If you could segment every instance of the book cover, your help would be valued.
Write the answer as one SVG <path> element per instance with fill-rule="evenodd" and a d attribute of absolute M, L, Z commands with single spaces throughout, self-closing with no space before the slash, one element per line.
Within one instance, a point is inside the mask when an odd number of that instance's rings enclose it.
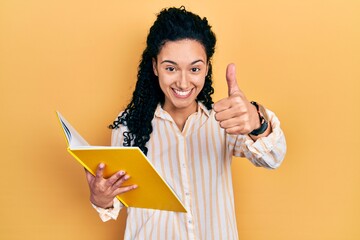
<path fill-rule="evenodd" d="M 104 170 L 104 179 L 123 169 L 130 177 L 124 184 L 129 185 L 136 184 L 139 188 L 122 194 L 116 197 L 127 207 L 131 207 L 155 209 L 180 212 L 186 212 L 185 208 L 179 199 L 176 194 L 156 170 L 151 163 L 138 147 L 122 147 L 100 146 L 90 146 L 87 142 L 58 111 L 57 114 L 58 118 L 64 133 L 67 144 L 67 150 L 77 161 L 91 173 L 95 176 L 96 168 L 100 163 L 104 163 L 106 166 Z"/>

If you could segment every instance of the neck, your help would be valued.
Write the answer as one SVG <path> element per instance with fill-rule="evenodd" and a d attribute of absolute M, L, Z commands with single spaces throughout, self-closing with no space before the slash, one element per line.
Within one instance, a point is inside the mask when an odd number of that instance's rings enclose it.
<path fill-rule="evenodd" d="M 185 124 L 188 117 L 192 114 L 197 111 L 197 109 L 198 103 L 196 102 L 195 101 L 193 105 L 183 109 L 175 109 L 164 105 L 163 109 L 168 112 L 177 125 L 181 132 L 183 129 Z"/>

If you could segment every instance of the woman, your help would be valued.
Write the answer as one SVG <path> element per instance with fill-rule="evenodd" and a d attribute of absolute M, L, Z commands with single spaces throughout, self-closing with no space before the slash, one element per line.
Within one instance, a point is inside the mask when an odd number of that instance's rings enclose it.
<path fill-rule="evenodd" d="M 285 155 L 286 147 L 285 139 L 279 125 L 279 121 L 273 113 L 254 102 L 249 102 L 238 86 L 235 77 L 235 66 L 231 63 L 225 72 L 229 91 L 228 97 L 214 104 L 211 97 L 212 91 L 212 68 L 211 59 L 214 53 L 216 39 L 206 19 L 187 11 L 182 7 L 166 9 L 160 12 L 147 37 L 147 46 L 143 53 L 138 72 L 138 78 L 132 100 L 111 126 L 112 130 L 112 146 L 137 146 L 144 152 L 155 167 L 177 194 L 187 209 L 187 213 L 134 208 L 129 208 L 125 234 L 125 239 L 238 239 L 232 187 L 231 168 L 232 155 L 246 157 L 257 166 L 276 168 L 280 165 Z M 95 177 L 87 172 L 87 177 L 91 192 L 91 202 L 104 221 L 116 218 L 122 206 L 115 196 L 136 189 L 136 185 L 122 186 L 129 177 L 123 170 L 106 179 L 101 176 L 105 165 L 100 163 Z"/>

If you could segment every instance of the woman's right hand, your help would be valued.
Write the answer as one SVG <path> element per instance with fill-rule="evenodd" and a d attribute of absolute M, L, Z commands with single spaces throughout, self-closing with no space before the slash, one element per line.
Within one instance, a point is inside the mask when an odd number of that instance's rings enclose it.
<path fill-rule="evenodd" d="M 113 205 L 113 199 L 118 195 L 132 190 L 137 188 L 137 185 L 124 186 L 122 187 L 123 183 L 131 177 L 124 172 L 126 171 L 120 171 L 114 174 L 110 177 L 106 179 L 103 176 L 103 172 L 105 167 L 105 163 L 100 163 L 96 171 L 96 177 L 86 170 L 86 177 L 89 185 L 90 191 L 90 201 L 98 207 L 105 208 L 111 208 Z"/>

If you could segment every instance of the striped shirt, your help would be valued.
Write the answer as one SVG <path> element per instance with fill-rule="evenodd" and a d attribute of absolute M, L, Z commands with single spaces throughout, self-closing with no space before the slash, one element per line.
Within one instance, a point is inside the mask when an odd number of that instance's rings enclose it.
<path fill-rule="evenodd" d="M 272 128 L 272 132 L 269 136 L 258 139 L 255 143 L 248 135 L 229 135 L 219 125 L 214 116 L 214 111 L 209 111 L 199 102 L 197 111 L 189 116 L 182 131 L 180 131 L 173 119 L 160 105 L 156 109 L 154 118 L 152 121 L 153 131 L 147 144 L 148 150 L 147 156 L 159 173 L 175 191 L 187 210 L 187 213 L 135 208 L 127 208 L 128 214 L 124 239 L 212 239 L 216 240 L 221 239 L 229 240 L 238 238 L 231 171 L 232 156 L 247 157 L 254 165 L 269 168 L 277 168 L 283 160 L 286 150 L 286 142 L 278 119 L 271 111 L 267 110 Z M 103 221 L 117 218 L 119 211 L 122 207 L 120 202 L 115 198 L 114 209 L 103 209 L 95 207 Z M 123 125 L 112 132 L 112 146 L 123 146 L 123 132 L 127 130 Z"/>

